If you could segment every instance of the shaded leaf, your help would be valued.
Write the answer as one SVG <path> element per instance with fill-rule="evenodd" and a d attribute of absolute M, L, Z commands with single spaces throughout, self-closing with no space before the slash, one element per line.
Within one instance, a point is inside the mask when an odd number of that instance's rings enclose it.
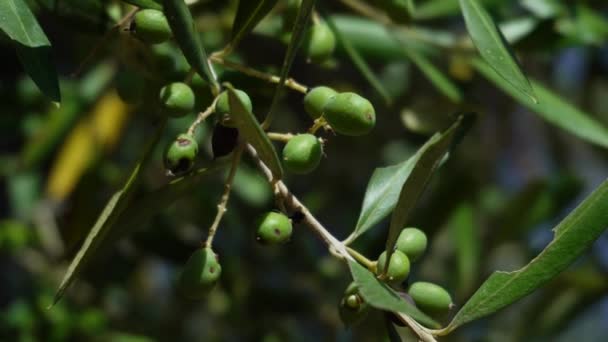
<path fill-rule="evenodd" d="M 468 203 L 464 203 L 457 208 L 450 218 L 449 223 L 456 252 L 456 266 L 458 277 L 458 291 L 462 294 L 469 294 L 477 280 L 479 270 L 480 250 L 480 238 L 478 228 L 474 219 L 474 214 L 473 207 Z"/>
<path fill-rule="evenodd" d="M 154 9 L 158 10 L 162 10 L 163 6 L 161 4 L 161 0 L 122 0 L 122 1 L 138 7 L 141 8 Z"/>
<path fill-rule="evenodd" d="M 386 245 L 387 256 L 387 260 L 390 260 L 398 235 L 405 226 L 412 210 L 425 189 L 428 182 L 447 154 L 461 139 L 472 123 L 474 117 L 473 114 L 466 114 L 459 117 L 455 123 L 444 133 L 435 135 L 429 143 L 425 144 L 424 149 L 419 155 L 409 175 L 403 184 L 399 197 L 392 214 Z"/>
<path fill-rule="evenodd" d="M 163 0 L 163 9 L 173 33 L 174 38 L 178 44 L 190 66 L 196 70 L 198 74 L 211 84 L 213 84 L 215 89 L 219 91 L 220 87 L 207 61 L 207 54 L 200 40 L 200 36 L 196 29 L 191 12 L 183 0 Z"/>
<path fill-rule="evenodd" d="M 530 97 L 534 102 L 538 102 L 532 86 L 522 71 L 515 57 L 510 50 L 506 41 L 502 33 L 487 12 L 477 0 L 459 0 L 468 31 L 474 43 L 482 57 L 487 61 L 494 71 L 508 82 L 511 86 Z"/>
<path fill-rule="evenodd" d="M 483 61 L 479 59 L 474 59 L 472 63 L 476 70 L 502 90 L 520 103 L 539 115 L 547 121 L 559 127 L 584 140 L 603 147 L 608 147 L 608 129 L 598 122 L 592 119 L 589 114 L 583 112 L 569 103 L 563 100 L 563 98 L 544 87 L 539 83 L 531 79 L 531 84 L 540 103 L 534 103 L 530 98 L 515 90 L 511 87 L 500 77 Z"/>
<path fill-rule="evenodd" d="M 487 316 L 524 297 L 545 284 L 556 276 L 579 258 L 608 227 L 608 181 L 605 181 L 591 194 L 554 229 L 555 235 L 553 240 L 540 254 L 521 269 L 513 272 L 495 272 L 487 279 L 456 315 L 448 326 L 440 333 L 445 334 L 468 322 Z"/>
<path fill-rule="evenodd" d="M 294 25 L 291 36 L 291 39 L 285 55 L 280 73 L 280 80 L 276 88 L 269 110 L 268 114 L 262 125 L 263 128 L 268 128 L 273 118 L 273 112 L 276 107 L 286 80 L 296 55 L 297 51 L 303 40 L 307 29 L 307 25 L 311 16 L 316 0 L 302 0 Z"/>
<path fill-rule="evenodd" d="M 282 166 L 280 160 L 274 147 L 255 117 L 252 113 L 247 110 L 232 88 L 228 88 L 228 94 L 229 104 L 231 116 L 242 137 L 256 149 L 262 161 L 267 165 L 274 175 L 275 179 L 281 179 L 283 174 Z"/>
<path fill-rule="evenodd" d="M 140 174 L 144 165 L 146 164 L 152 153 L 160 137 L 165 125 L 164 121 L 157 129 L 155 135 L 151 137 L 140 159 L 135 165 L 123 187 L 113 194 L 87 236 L 83 244 L 70 264 L 55 295 L 53 304 L 57 303 L 80 272 L 97 250 L 100 245 L 115 226 L 117 220 L 128 204 L 138 183 Z"/>
<path fill-rule="evenodd" d="M 54 65 L 50 45 L 44 46 L 30 47 L 19 44 L 16 44 L 15 48 L 20 61 L 27 73 L 41 91 L 53 101 L 60 103 L 61 99 L 58 76 Z"/>
<path fill-rule="evenodd" d="M 349 260 L 348 262 L 351 273 L 361 295 L 370 306 L 381 310 L 385 310 L 393 312 L 397 312 L 405 314 L 427 327 L 436 328 L 440 326 L 438 323 L 402 298 L 399 294 L 392 289 L 387 284 L 380 281 L 368 270 L 353 260 Z"/>
<path fill-rule="evenodd" d="M 252 31 L 255 27 L 275 6 L 278 0 L 239 0 L 237 11 L 232 28 L 232 35 L 230 45 L 232 50 L 235 48 L 243 37 Z"/>

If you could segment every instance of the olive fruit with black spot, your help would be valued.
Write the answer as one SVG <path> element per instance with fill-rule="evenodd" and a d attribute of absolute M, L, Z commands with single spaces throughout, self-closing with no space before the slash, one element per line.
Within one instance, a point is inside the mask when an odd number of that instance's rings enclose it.
<path fill-rule="evenodd" d="M 307 113 L 314 119 L 316 119 L 322 116 L 324 107 L 328 102 L 331 98 L 337 95 L 336 91 L 329 87 L 323 86 L 318 86 L 308 91 L 304 98 L 304 107 Z"/>
<path fill-rule="evenodd" d="M 411 227 L 402 230 L 397 239 L 396 244 L 396 248 L 408 256 L 409 260 L 412 262 L 416 261 L 426 250 L 428 241 L 425 233 L 419 229 Z"/>
<path fill-rule="evenodd" d="M 203 248 L 194 252 L 189 258 L 179 276 L 178 281 L 178 291 L 185 297 L 191 299 L 203 299 L 215 285 L 220 277 L 222 270 L 217 254 L 210 248 Z"/>
<path fill-rule="evenodd" d="M 133 20 L 130 27 L 131 32 L 140 40 L 149 44 L 158 44 L 167 40 L 172 36 L 172 32 L 166 17 L 165 16 L 162 11 L 151 9 L 144 9 L 138 11 L 134 16 Z"/>
<path fill-rule="evenodd" d="M 302 46 L 302 50 L 307 58 L 314 63 L 321 63 L 327 60 L 334 52 L 336 45 L 336 39 L 334 34 L 328 26 L 322 22 L 311 26 L 307 31 L 304 38 Z"/>
<path fill-rule="evenodd" d="M 168 148 L 165 153 L 165 168 L 173 175 L 179 175 L 188 172 L 192 168 L 196 156 L 198 152 L 198 145 L 193 136 L 186 134 L 180 134 L 176 139 Z"/>
<path fill-rule="evenodd" d="M 323 152 L 322 144 L 316 136 L 307 133 L 305 134 L 298 134 L 290 139 L 285 146 L 282 152 L 283 164 L 287 170 L 295 174 L 306 174 L 315 170 L 318 166 L 321 160 Z"/>
<path fill-rule="evenodd" d="M 193 91 L 187 84 L 180 82 L 175 82 L 164 86 L 160 91 L 160 101 L 163 112 L 168 115 L 174 117 L 182 117 L 192 112 L 195 105 L 195 96 Z"/>
<path fill-rule="evenodd" d="M 234 124 L 230 118 L 230 107 L 229 102 L 228 91 L 223 91 L 219 96 L 215 105 L 215 112 L 217 115 L 220 122 L 225 126 L 234 127 Z M 250 112 L 252 112 L 252 103 L 250 98 L 247 93 L 242 90 L 234 89 L 237 96 L 245 108 Z"/>
<path fill-rule="evenodd" d="M 256 234 L 256 240 L 263 244 L 281 244 L 289 241 L 293 230 L 291 220 L 284 214 L 277 212 L 267 212 L 259 219 Z"/>
<path fill-rule="evenodd" d="M 369 309 L 369 305 L 364 300 L 360 294 L 357 286 L 355 283 L 351 283 L 345 291 L 343 296 L 340 301 L 339 306 L 339 314 L 341 319 L 345 326 L 351 326 L 360 323 L 365 317 Z"/>
<path fill-rule="evenodd" d="M 375 125 L 376 119 L 374 107 L 368 100 L 355 93 L 349 92 L 340 93 L 331 98 L 323 108 L 323 116 L 333 129 L 337 133 L 349 136 L 360 136 L 369 133 Z"/>
<path fill-rule="evenodd" d="M 442 314 L 447 312 L 453 306 L 450 294 L 442 287 L 433 283 L 427 282 L 415 282 L 409 286 L 407 291 L 416 304 L 416 306 L 426 313 L 433 314 Z"/>
<path fill-rule="evenodd" d="M 386 278 L 389 283 L 400 283 L 407 279 L 410 271 L 410 262 L 407 256 L 399 250 L 395 250 L 392 254 L 386 272 Z M 386 262 L 386 251 L 379 256 L 377 263 L 377 269 L 376 273 L 380 275 L 384 273 Z"/>

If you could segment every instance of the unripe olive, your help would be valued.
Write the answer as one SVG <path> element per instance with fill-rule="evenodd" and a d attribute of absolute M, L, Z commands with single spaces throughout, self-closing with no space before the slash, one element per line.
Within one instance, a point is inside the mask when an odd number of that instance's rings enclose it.
<path fill-rule="evenodd" d="M 336 44 L 336 39 L 334 34 L 326 24 L 321 23 L 310 26 L 304 38 L 302 46 L 302 50 L 310 61 L 317 63 L 320 63 L 328 59 L 334 52 Z"/>
<path fill-rule="evenodd" d="M 130 28 L 131 32 L 139 39 L 145 43 L 154 44 L 162 43 L 170 38 L 172 34 L 172 32 L 166 17 L 165 16 L 162 11 L 151 9 L 144 9 L 138 11 L 135 15 Z"/>
<path fill-rule="evenodd" d="M 306 111 L 313 119 L 317 119 L 319 117 L 323 114 L 323 109 L 330 99 L 336 95 L 337 95 L 337 92 L 331 88 L 324 86 L 318 86 L 308 91 L 304 98 L 304 107 Z"/>
<path fill-rule="evenodd" d="M 222 269 L 218 257 L 211 248 L 202 248 L 193 253 L 188 260 L 178 279 L 178 290 L 186 297 L 192 299 L 201 299 L 212 289 L 217 282 L 221 274 Z"/>
<path fill-rule="evenodd" d="M 324 117 L 326 120 L 337 133 L 350 136 L 359 136 L 369 133 L 375 125 L 376 120 L 374 107 L 368 100 L 352 92 L 348 92 L 338 94 L 331 98 L 323 109 Z"/>
<path fill-rule="evenodd" d="M 228 92 L 224 90 L 219 96 L 216 103 L 215 107 L 215 111 L 221 123 L 225 126 L 234 127 L 234 123 L 230 120 L 230 108 L 229 103 Z M 238 89 L 234 89 L 235 93 L 246 109 L 250 112 L 252 112 L 252 102 L 247 93 L 243 91 Z"/>
<path fill-rule="evenodd" d="M 308 134 L 299 134 L 291 138 L 287 143 L 282 151 L 283 163 L 287 170 L 296 174 L 305 174 L 314 171 L 318 166 L 321 160 L 323 152 L 322 144 L 316 136 L 306 133 Z"/>
<path fill-rule="evenodd" d="M 407 279 L 410 271 L 410 262 L 407 256 L 399 250 L 396 250 L 392 253 L 386 274 L 389 283 L 400 283 Z M 384 273 L 385 266 L 386 260 L 386 251 L 379 256 L 377 263 L 377 274 L 380 275 Z"/>
<path fill-rule="evenodd" d="M 257 234 L 256 238 L 260 243 L 269 244 L 279 244 L 287 242 L 290 238 L 292 233 L 292 224 L 289 218 L 284 214 L 277 212 L 268 212 L 259 219 L 256 234 Z"/>
<path fill-rule="evenodd" d="M 160 89 L 160 100 L 163 112 L 172 117 L 181 117 L 193 111 L 195 104 L 195 96 L 193 91 L 187 84 L 180 82 L 173 82 Z"/>
<path fill-rule="evenodd" d="M 453 304 L 450 294 L 445 289 L 438 285 L 427 282 L 414 282 L 408 289 L 408 293 L 420 309 L 431 314 L 438 314 L 447 312 Z"/>
<path fill-rule="evenodd" d="M 419 229 L 410 227 L 402 230 L 397 240 L 396 244 L 396 248 L 408 256 L 409 260 L 412 262 L 416 261 L 425 251 L 427 247 L 427 237 L 425 233 Z"/>
<path fill-rule="evenodd" d="M 174 142 L 170 145 L 166 151 L 164 160 L 166 169 L 170 171 L 172 175 L 177 175 L 182 174 L 190 170 L 194 164 L 195 158 L 198 152 L 198 144 L 192 136 L 187 134 L 180 134 Z"/>
<path fill-rule="evenodd" d="M 361 296 L 355 283 L 351 283 L 347 288 L 339 304 L 339 314 L 342 321 L 346 326 L 352 326 L 362 321 L 368 312 L 369 306 Z"/>

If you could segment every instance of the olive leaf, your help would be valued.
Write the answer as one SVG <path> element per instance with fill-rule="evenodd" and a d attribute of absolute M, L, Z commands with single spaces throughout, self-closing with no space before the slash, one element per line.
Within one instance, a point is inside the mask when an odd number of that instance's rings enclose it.
<path fill-rule="evenodd" d="M 149 159 L 160 137 L 165 125 L 166 120 L 156 128 L 155 135 L 150 138 L 144 151 L 142 156 L 135 165 L 123 187 L 113 194 L 95 223 L 78 252 L 71 262 L 54 296 L 53 305 L 57 303 L 62 297 L 68 288 L 98 249 L 98 248 L 115 226 L 117 220 L 128 204 L 138 183 L 141 172 L 143 168 Z"/>
<path fill-rule="evenodd" d="M 163 9 L 173 33 L 175 39 L 189 64 L 196 70 L 198 74 L 209 82 L 219 92 L 220 87 L 207 60 L 207 54 L 201 42 L 193 20 L 191 12 L 183 0 L 163 0 Z"/>
<path fill-rule="evenodd" d="M 371 69 L 365 60 L 357 50 L 351 43 L 349 39 L 344 35 L 336 25 L 332 17 L 326 15 L 324 10 L 324 17 L 327 23 L 346 53 L 348 55 L 355 66 L 378 94 L 382 97 L 386 104 L 390 105 L 392 101 L 391 96 L 380 80 Z"/>
<path fill-rule="evenodd" d="M 122 1 L 138 7 L 140 8 L 162 10 L 163 6 L 160 2 L 162 0 L 122 0 Z"/>
<path fill-rule="evenodd" d="M 268 113 L 268 114 L 262 124 L 262 128 L 268 128 L 273 118 L 273 114 L 276 107 L 286 80 L 296 55 L 298 49 L 304 38 L 309 20 L 311 16 L 316 0 L 302 0 L 296 18 L 292 32 L 290 42 L 285 55 L 280 73 L 280 80 L 276 87 Z"/>
<path fill-rule="evenodd" d="M 537 256 L 525 266 L 519 270 L 512 272 L 495 272 L 489 277 L 465 304 L 455 316 L 448 326 L 441 331 L 441 335 L 447 334 L 463 324 L 489 315 L 519 300 L 547 283 L 580 257 L 608 227 L 608 180 L 605 181 L 562 221 L 554 229 L 555 235 L 553 241 Z"/>
<path fill-rule="evenodd" d="M 446 76 L 421 53 L 413 49 L 404 48 L 403 51 L 406 56 L 418 67 L 434 86 L 449 99 L 457 103 L 462 101 L 462 94 L 459 88 Z"/>
<path fill-rule="evenodd" d="M 19 59 L 25 70 L 40 90 L 53 101 L 60 103 L 61 99 L 58 76 L 55 67 L 52 62 L 51 44 L 32 12 L 24 0 L 5 0 L 0 2 L 0 28 L 13 42 Z"/>
<path fill-rule="evenodd" d="M 228 98 L 231 117 L 239 131 L 239 134 L 256 149 L 261 159 L 269 168 L 272 172 L 275 179 L 281 179 L 283 175 L 283 171 L 281 163 L 276 151 L 270 140 L 253 114 L 247 110 L 233 89 L 228 87 Z"/>
<path fill-rule="evenodd" d="M 454 212 L 449 219 L 448 225 L 451 231 L 451 235 L 455 245 L 456 253 L 455 257 L 456 261 L 456 269 L 459 293 L 467 294 L 473 289 L 478 276 L 480 256 L 480 238 L 478 228 L 475 221 L 473 206 L 469 203 L 462 203 Z"/>
<path fill-rule="evenodd" d="M 410 213 L 425 189 L 428 182 L 450 150 L 453 149 L 470 127 L 474 118 L 474 114 L 465 114 L 460 116 L 457 120 L 447 131 L 436 137 L 433 143 L 425 145 L 427 148 L 420 154 L 403 185 L 400 192 L 395 208 L 392 213 L 387 240 L 386 242 L 387 260 L 390 260 L 398 235 L 405 226 Z"/>
<path fill-rule="evenodd" d="M 230 45 L 232 50 L 235 48 L 243 37 L 252 31 L 255 27 L 275 6 L 278 0 L 239 0 L 237 11 L 234 20 L 232 28 L 232 35 Z"/>
<path fill-rule="evenodd" d="M 540 103 L 534 103 L 530 98 L 515 90 L 507 84 L 485 62 L 480 59 L 474 59 L 472 63 L 474 67 L 479 73 L 517 101 L 539 115 L 545 120 L 554 125 L 584 140 L 602 147 L 608 148 L 608 129 L 599 122 L 592 119 L 589 114 L 583 112 L 569 103 L 565 101 L 559 96 L 543 86 L 535 80 L 530 81 Z"/>
<path fill-rule="evenodd" d="M 530 97 L 534 102 L 538 102 L 536 95 L 529 81 L 522 71 L 515 57 L 511 51 L 501 31 L 494 22 L 489 14 L 477 0 L 460 0 L 460 4 L 469 34 L 482 57 L 487 61 L 494 71 L 504 79 L 511 86 Z"/>
<path fill-rule="evenodd" d="M 367 231 L 387 216 L 396 206 L 405 183 L 410 177 L 413 170 L 424 156 L 431 150 L 436 149 L 436 145 L 442 142 L 454 141 L 455 128 L 458 122 L 454 127 L 443 134 L 438 133 L 434 135 L 412 156 L 401 163 L 383 168 L 377 168 L 372 175 L 368 183 L 360 214 L 355 228 L 353 232 L 344 242 L 350 243 Z M 445 138 L 449 132 L 451 138 Z"/>
<path fill-rule="evenodd" d="M 389 286 L 377 279 L 375 275 L 352 259 L 348 261 L 351 274 L 358 288 L 360 294 L 370 306 L 382 310 L 406 314 L 418 322 L 430 328 L 437 328 L 441 326 L 438 323 L 405 300 Z"/>

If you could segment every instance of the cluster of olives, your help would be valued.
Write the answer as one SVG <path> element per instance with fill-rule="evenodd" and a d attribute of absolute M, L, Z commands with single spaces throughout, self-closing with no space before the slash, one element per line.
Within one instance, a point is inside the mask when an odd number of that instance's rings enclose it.
<path fill-rule="evenodd" d="M 417 261 L 427 248 L 427 238 L 424 232 L 416 228 L 404 228 L 400 234 L 396 243 L 396 248 L 393 252 L 387 266 L 386 251 L 380 255 L 376 263 L 376 273 L 379 278 L 397 289 L 409 277 L 411 262 Z M 428 282 L 413 282 L 402 295 L 423 312 L 435 317 L 441 317 L 447 313 L 453 305 L 450 294 L 441 286 Z M 352 282 L 347 288 L 340 302 L 339 308 L 340 316 L 346 325 L 352 325 L 361 321 L 365 316 L 369 307 L 358 291 L 356 285 Z"/>

